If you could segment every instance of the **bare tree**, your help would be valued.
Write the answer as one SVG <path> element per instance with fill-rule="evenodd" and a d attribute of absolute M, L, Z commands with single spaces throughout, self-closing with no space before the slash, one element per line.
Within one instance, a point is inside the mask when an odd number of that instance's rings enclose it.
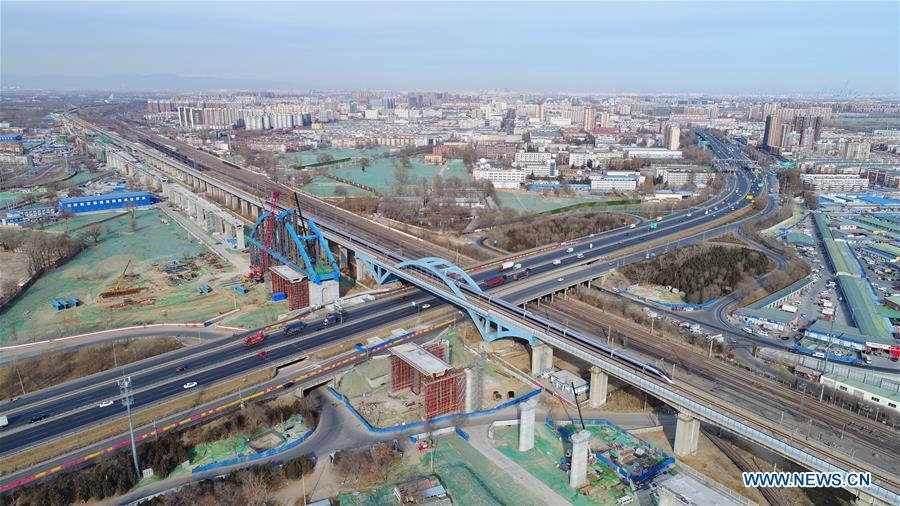
<path fill-rule="evenodd" d="M 268 486 L 265 477 L 251 472 L 246 472 L 241 478 L 242 488 L 248 505 L 257 506 L 263 506 L 268 504 L 270 495 Z"/>
<path fill-rule="evenodd" d="M 105 234 L 105 226 L 98 224 L 94 224 L 85 229 L 84 236 L 91 239 L 95 244 L 99 243 L 100 238 Z"/>

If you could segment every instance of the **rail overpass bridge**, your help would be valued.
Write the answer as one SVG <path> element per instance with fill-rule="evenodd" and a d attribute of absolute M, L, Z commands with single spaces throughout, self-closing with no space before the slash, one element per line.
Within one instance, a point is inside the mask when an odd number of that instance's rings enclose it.
<path fill-rule="evenodd" d="M 660 371 L 604 343 L 601 339 L 580 333 L 482 291 L 466 273 L 446 260 L 435 258 L 413 260 L 402 257 L 377 245 L 345 233 L 335 241 L 347 248 L 355 249 L 364 262 L 373 268 L 377 279 L 386 280 L 393 277 L 417 286 L 461 308 L 470 315 L 484 339 L 516 338 L 526 340 L 533 348 L 540 368 L 554 348 L 562 350 L 592 365 L 592 402 L 605 395 L 608 376 L 612 376 L 651 394 L 679 411 L 674 448 L 676 453 L 682 455 L 693 453 L 697 446 L 701 421 L 722 428 L 754 442 L 784 457 L 815 471 L 846 473 L 856 471 L 871 471 L 875 482 L 871 488 L 850 490 L 864 503 L 881 504 L 899 504 L 900 481 L 895 470 L 876 469 L 867 464 L 863 467 L 846 455 L 838 454 L 828 447 L 815 441 L 799 440 L 772 421 L 730 405 L 708 394 L 679 384 L 666 371 Z"/>
<path fill-rule="evenodd" d="M 812 470 L 843 473 L 862 470 L 859 463 L 814 441 L 793 440 L 793 436 L 775 424 L 708 395 L 670 381 L 670 376 L 603 343 L 597 338 L 579 333 L 503 300 L 484 293 L 463 270 L 436 255 L 421 254 L 428 248 L 387 228 L 373 232 L 370 227 L 379 226 L 367 220 L 361 225 L 356 216 L 314 199 L 308 199 L 303 203 L 311 203 L 313 213 L 330 242 L 355 255 L 363 266 L 371 270 L 375 278 L 384 281 L 390 278 L 403 280 L 463 309 L 473 320 L 485 339 L 515 338 L 525 340 L 533 346 L 537 369 L 544 368 L 553 349 L 562 350 L 591 364 L 595 403 L 605 392 L 606 378 L 611 375 L 653 395 L 680 411 L 675 447 L 676 453 L 691 453 L 696 447 L 700 421 L 718 426 L 748 439 Z M 249 192 L 220 180 L 201 168 L 190 167 L 152 149 L 107 133 L 112 138 L 162 172 L 180 180 L 195 191 L 206 193 L 243 216 L 257 220 L 265 211 L 265 202 Z M 852 491 L 862 500 L 873 503 L 900 504 L 900 482 L 895 471 L 874 469 L 867 465 L 876 480 L 872 488 Z M 98 130 L 82 123 L 82 127 Z"/>

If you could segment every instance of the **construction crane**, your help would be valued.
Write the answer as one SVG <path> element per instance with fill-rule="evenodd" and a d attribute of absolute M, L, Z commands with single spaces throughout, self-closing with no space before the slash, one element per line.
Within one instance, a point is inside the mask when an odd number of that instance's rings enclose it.
<path fill-rule="evenodd" d="M 265 225 L 265 236 L 262 249 L 260 256 L 259 264 L 252 267 L 248 279 L 257 282 L 263 282 L 267 268 L 268 258 L 268 253 L 273 241 L 274 231 L 278 208 L 278 199 L 282 193 L 274 191 L 271 198 L 269 213 Z"/>
<path fill-rule="evenodd" d="M 293 193 L 301 232 L 301 237 L 307 237 L 310 235 L 307 230 L 306 224 L 303 216 L 298 194 L 295 192 Z M 317 251 L 315 239 L 305 239 L 305 247 L 314 266 L 317 262 Z M 312 265 L 310 268 L 314 268 Z"/>
<path fill-rule="evenodd" d="M 123 271 L 118 278 L 116 283 L 114 287 L 110 292 L 117 292 L 120 288 L 121 284 L 125 277 L 127 270 L 130 265 L 131 261 L 131 259 L 129 259 Z"/>

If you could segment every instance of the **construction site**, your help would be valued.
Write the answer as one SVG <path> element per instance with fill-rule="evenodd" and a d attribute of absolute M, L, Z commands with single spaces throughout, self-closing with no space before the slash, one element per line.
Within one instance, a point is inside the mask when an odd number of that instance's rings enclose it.
<path fill-rule="evenodd" d="M 238 282 L 240 273 L 157 210 L 138 210 L 132 219 L 128 213 L 103 213 L 92 215 L 96 223 L 102 221 L 102 232 L 95 241 L 88 241 L 86 248 L 67 262 L 45 273 L 17 299 L 7 306 L 1 313 L 0 342 L 15 343 L 137 324 L 180 322 L 201 322 L 233 309 L 235 303 L 227 288 L 229 284 Z M 198 289 L 204 286 L 212 287 L 205 292 Z"/>
<path fill-rule="evenodd" d="M 454 329 L 449 329 L 432 341 L 422 345 L 410 343 L 393 347 L 387 354 L 373 356 L 339 378 L 336 390 L 347 397 L 353 407 L 374 427 L 388 427 L 428 420 L 454 413 L 466 413 L 489 409 L 531 392 L 533 387 L 521 379 L 512 369 L 491 361 L 467 348 Z"/>
<path fill-rule="evenodd" d="M 573 448 L 569 438 L 569 427 L 560 432 L 553 423 L 546 423 L 534 428 L 534 447 L 526 451 L 520 451 L 518 447 L 518 426 L 500 426 L 492 428 L 490 434 L 492 444 L 502 453 L 525 469 L 533 476 L 545 484 L 562 497 L 574 505 L 605 504 L 625 504 L 630 502 L 626 497 L 634 498 L 634 487 L 627 477 L 623 477 L 616 468 L 602 461 L 592 452 L 588 453 L 587 479 L 583 485 L 575 487 L 570 486 L 568 475 L 572 462 Z M 632 456 L 637 449 L 645 447 L 632 441 L 636 438 L 623 434 L 592 434 L 590 447 L 599 449 L 605 445 L 610 448 L 618 448 L 618 452 Z"/>

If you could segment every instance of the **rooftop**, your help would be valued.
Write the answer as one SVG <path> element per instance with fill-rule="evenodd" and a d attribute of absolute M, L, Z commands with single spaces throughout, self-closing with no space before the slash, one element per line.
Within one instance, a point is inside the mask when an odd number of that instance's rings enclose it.
<path fill-rule="evenodd" d="M 838 282 L 845 299 L 850 308 L 853 319 L 862 334 L 874 337 L 883 340 L 893 340 L 891 326 L 887 320 L 881 316 L 876 304 L 874 296 L 867 281 L 859 278 L 844 276 L 838 276 Z"/>
<path fill-rule="evenodd" d="M 823 375 L 824 378 L 828 378 L 834 381 L 842 383 L 857 389 L 865 391 L 896 402 L 900 404 L 900 395 L 896 390 L 891 390 L 866 383 L 844 376 L 829 373 Z"/>
<path fill-rule="evenodd" d="M 389 352 L 410 365 L 424 375 L 434 377 L 441 376 L 449 370 L 451 366 L 439 358 L 433 355 L 420 346 L 414 343 L 405 343 L 391 348 Z"/>

